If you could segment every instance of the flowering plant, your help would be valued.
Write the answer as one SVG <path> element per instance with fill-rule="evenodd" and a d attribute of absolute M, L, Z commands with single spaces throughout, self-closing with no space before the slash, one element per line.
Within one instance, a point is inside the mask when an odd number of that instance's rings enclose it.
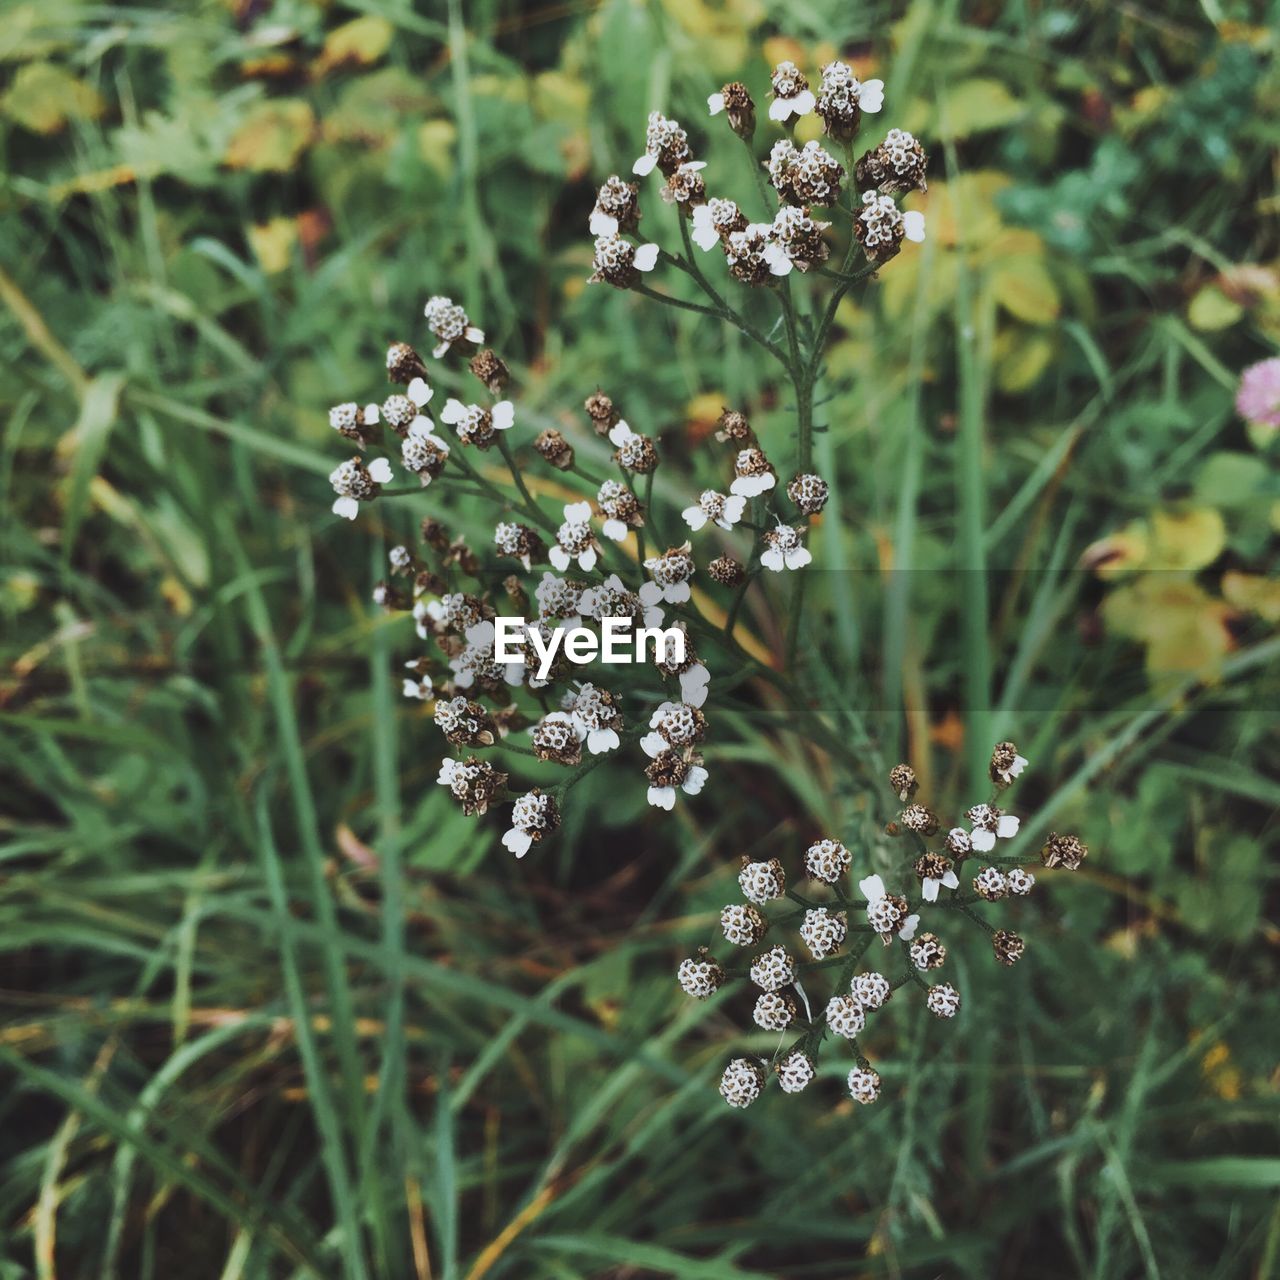
<path fill-rule="evenodd" d="M 727 84 L 707 104 L 743 145 L 760 204 L 754 220 L 732 199 L 712 194 L 716 172 L 696 157 L 684 126 L 654 111 L 631 175 L 661 179 L 660 200 L 674 207 L 676 246 L 643 238 L 640 184 L 614 173 L 601 186 L 586 222 L 595 238 L 592 281 L 732 326 L 775 362 L 792 395 L 791 440 L 755 429 L 744 406 L 723 409 L 715 438 L 725 451 L 706 471 L 653 482 L 664 456 L 654 435 L 626 418 L 614 396 L 596 388 L 583 402 L 589 427 L 577 437 L 523 428 L 509 367 L 460 305 L 437 295 L 425 307 L 435 360 L 465 358 L 484 395 L 473 404 L 450 396 L 433 422 L 433 373 L 411 344 L 395 341 L 387 351 L 386 374 L 400 389 L 380 403 L 337 405 L 330 424 L 361 451 L 333 471 L 334 513 L 352 519 L 374 498 L 430 492 L 432 514 L 421 522 L 422 545 L 390 548 L 390 577 L 375 590 L 378 604 L 411 613 L 419 639 L 435 648 L 406 662 L 405 695 L 426 702 L 452 753 L 437 776 L 468 816 L 510 804 L 504 847 L 520 858 L 555 832 L 575 785 L 615 752 L 637 762 L 651 806 L 670 811 L 710 786 L 714 724 L 744 722 L 764 686 L 788 708 L 797 731 L 839 756 L 847 750 L 794 662 L 802 626 L 809 532 L 830 499 L 829 484 L 813 467 L 815 393 L 838 306 L 850 289 L 868 283 L 925 230 L 923 213 L 900 208 L 899 199 L 925 187 L 926 154 L 913 136 L 896 128 L 858 156 L 854 144 L 864 118 L 884 106 L 881 81 L 860 81 L 842 61 L 824 67 L 816 93 L 793 63 L 774 70 L 768 116 L 782 131 L 762 159 L 756 146 L 756 108 L 744 84 Z M 804 1087 L 824 1028 L 850 1039 L 898 981 L 852 971 L 875 936 L 910 949 L 909 979 L 942 963 L 946 948 L 916 925 L 924 903 L 971 913 L 971 896 L 955 894 L 960 863 L 1016 829 L 1016 820 L 984 804 L 969 811 L 971 830 L 953 829 L 945 853 L 918 849 L 919 901 L 901 896 L 876 873 L 861 879 L 861 901 L 837 888 L 853 857 L 837 839 L 820 840 L 806 854 L 806 871 L 838 894 L 828 907 L 788 891 L 777 860 L 745 864 L 740 882 L 749 904 L 724 909 L 724 937 L 741 946 L 758 941 L 767 924 L 758 907 L 785 894 L 804 908 L 800 934 L 819 968 L 838 964 L 851 993 L 832 996 L 824 1022 L 814 1020 L 792 955 L 777 945 L 750 964 L 759 1026 L 784 1030 L 805 1006 L 808 1028 L 797 1047 L 774 1063 L 786 1091 Z M 574 645 L 553 643 L 558 632 L 618 626 L 655 634 L 651 667 L 578 676 Z M 483 556 L 448 529 L 450 491 L 491 501 L 496 519 L 491 552 Z M 742 604 L 754 591 L 773 615 L 788 618 L 784 641 L 770 648 L 738 627 Z M 680 966 L 680 984 L 694 996 L 712 995 L 726 975 L 706 951 Z M 735 1106 L 751 1101 L 765 1079 L 759 1062 L 736 1059 L 721 1089 Z M 1032 878 L 993 862 L 973 881 L 978 898 L 1025 892 Z M 915 841 L 932 834 L 932 814 L 911 805 L 899 821 Z M 928 988 L 930 1009 L 953 1017 L 960 998 L 948 983 Z M 829 143 L 793 141 L 795 122 L 814 113 Z M 398 460 L 369 455 L 384 427 L 398 440 Z M 860 1054 L 855 1096 L 867 1101 L 878 1086 Z M 508 647 L 507 608 L 530 614 L 515 648 Z M 1022 946 L 1015 936 L 999 934 L 1001 958 L 1012 964 Z M 1025 762 L 1014 751 L 1000 780 L 1009 782 Z M 840 956 L 846 936 L 861 930 L 866 939 Z M 405 488 L 388 489 L 397 466 L 411 480 Z M 850 910 L 866 910 L 866 925 L 849 925 Z M 895 770 L 895 790 L 914 788 Z M 505 467 L 484 460 L 495 449 Z"/>

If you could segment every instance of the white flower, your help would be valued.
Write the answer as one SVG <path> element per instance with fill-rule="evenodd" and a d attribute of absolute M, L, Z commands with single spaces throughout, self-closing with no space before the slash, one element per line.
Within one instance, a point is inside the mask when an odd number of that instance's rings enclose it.
<path fill-rule="evenodd" d="M 902 217 L 903 232 L 906 239 L 915 242 L 922 242 L 925 238 L 925 221 L 924 214 L 919 211 L 910 210 L 903 212 Z"/>
<path fill-rule="evenodd" d="M 560 822 L 559 810 L 553 798 L 535 789 L 517 799 L 513 807 L 511 828 L 504 834 L 502 844 L 518 858 L 523 857 L 532 845 L 557 828 Z"/>
<path fill-rule="evenodd" d="M 681 514 L 691 530 L 698 531 L 709 521 L 726 530 L 732 529 L 742 518 L 746 504 L 746 498 L 740 495 L 724 495 L 709 489 L 701 493 L 697 505 L 686 508 Z"/>
<path fill-rule="evenodd" d="M 644 560 L 644 566 L 651 576 L 651 580 L 641 585 L 638 595 L 646 605 L 654 605 L 661 601 L 672 604 L 687 603 L 691 595 L 689 581 L 696 569 L 690 553 L 690 546 L 687 542 L 678 547 L 670 549 L 662 555 Z"/>
<path fill-rule="evenodd" d="M 988 852 L 994 848 L 997 838 L 1009 839 L 1016 835 L 1019 829 L 1020 821 L 1017 816 L 1006 814 L 990 805 L 981 804 L 969 809 L 967 816 L 972 825 L 970 839 L 973 849 L 980 852 Z"/>
<path fill-rule="evenodd" d="M 776 528 L 765 532 L 763 538 L 767 549 L 760 555 L 760 562 L 764 567 L 776 572 L 799 569 L 811 563 L 812 555 L 802 544 L 800 531 L 779 521 Z"/>
<path fill-rule="evenodd" d="M 878 873 L 859 881 L 859 889 L 867 900 L 867 914 L 869 922 L 876 927 L 887 918 L 886 907 L 891 907 L 892 901 L 887 893 L 883 880 Z M 890 910 L 889 914 L 897 921 L 896 931 L 899 937 L 908 941 L 913 937 L 919 922 L 919 914 L 910 914 L 903 919 L 899 919 L 899 912 Z"/>
<path fill-rule="evenodd" d="M 697 662 L 679 675 L 682 700 L 689 705 L 700 708 L 706 701 L 710 676 L 706 666 Z"/>
<path fill-rule="evenodd" d="M 746 497 L 759 496 L 775 486 L 776 482 L 776 474 L 764 453 L 758 448 L 750 447 L 740 451 L 735 460 L 735 477 L 730 486 L 731 494 Z"/>
<path fill-rule="evenodd" d="M 463 690 L 474 684 L 478 674 L 493 680 L 501 680 L 511 686 L 518 686 L 523 682 L 526 664 L 522 661 L 501 664 L 496 661 L 495 652 L 496 629 L 492 622 L 486 620 L 468 626 L 464 633 L 466 644 L 462 651 L 450 660 L 449 666 L 454 673 L 454 684 Z"/>
<path fill-rule="evenodd" d="M 673 809 L 678 789 L 690 796 L 700 794 L 709 776 L 708 771 L 687 752 L 682 753 L 675 750 L 657 733 L 645 735 L 641 740 L 641 746 L 654 762 L 645 770 L 650 782 L 647 792 L 648 804 L 669 811 Z"/>
<path fill-rule="evenodd" d="M 415 678 L 404 677 L 403 682 L 403 696 L 421 700 L 430 700 L 433 695 L 433 682 L 428 674 L 420 674 Z M 418 667 L 418 660 L 405 663 L 406 669 L 417 672 Z"/>
<path fill-rule="evenodd" d="M 506 400 L 495 403 L 488 411 L 480 405 L 466 405 L 454 398 L 450 398 L 440 414 L 441 421 L 454 427 L 461 441 L 485 447 L 492 441 L 494 432 L 509 430 L 514 424 L 514 404 Z"/>
<path fill-rule="evenodd" d="M 477 345 L 484 342 L 484 331 L 471 325 L 463 308 L 453 303 L 451 299 L 438 295 L 430 298 L 423 309 L 430 331 L 439 341 L 433 352 L 433 356 L 438 359 L 444 355 L 454 343 L 464 340 Z"/>
<path fill-rule="evenodd" d="M 956 889 L 959 884 L 958 878 L 953 869 L 948 868 L 941 878 L 924 877 L 922 881 L 922 898 L 928 902 L 937 902 L 940 887 L 946 887 L 950 889 Z"/>
<path fill-rule="evenodd" d="M 792 61 L 782 61 L 775 68 L 772 79 L 773 100 L 770 105 L 768 116 L 775 121 L 784 122 L 794 115 L 798 117 L 811 113 L 815 108 L 816 100 L 805 78 Z"/>
<path fill-rule="evenodd" d="M 884 92 L 884 82 L 879 79 L 872 79 L 859 83 L 858 106 L 865 113 L 875 114 L 880 112 L 883 106 Z"/>
<path fill-rule="evenodd" d="M 602 754 L 620 747 L 620 738 L 614 726 L 622 722 L 613 695 L 589 683 L 583 683 L 566 704 L 580 741 L 584 741 L 591 754 Z"/>
<path fill-rule="evenodd" d="M 564 572 L 575 559 L 582 570 L 590 572 L 598 560 L 598 547 L 591 530 L 590 523 L 592 513 L 589 503 L 583 501 L 566 505 L 564 509 L 564 521 L 557 532 L 556 545 L 549 550 L 548 559 L 557 570 Z"/>
<path fill-rule="evenodd" d="M 366 465 L 357 457 L 343 462 L 329 475 L 330 483 L 338 496 L 332 505 L 333 513 L 345 519 L 354 519 L 358 513 L 359 502 L 376 497 L 380 485 L 387 483 L 393 478 L 389 461 L 384 458 L 375 459 Z"/>

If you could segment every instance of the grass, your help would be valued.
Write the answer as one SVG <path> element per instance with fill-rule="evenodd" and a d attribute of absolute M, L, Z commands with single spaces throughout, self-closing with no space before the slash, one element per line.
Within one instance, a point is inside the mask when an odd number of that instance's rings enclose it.
<path fill-rule="evenodd" d="M 0 1073 L 0 1278 L 504 1277 L 1275 1276 L 1280 1270 L 1274 1066 L 1278 640 L 1264 614 L 1224 604 L 1230 572 L 1275 582 L 1276 453 L 1230 413 L 1237 370 L 1275 350 L 1280 289 L 1263 274 L 1241 290 L 1231 268 L 1274 262 L 1274 49 L 1266 32 L 1194 12 L 1002 10 L 976 22 L 946 3 L 787 11 L 739 4 L 522 8 L 489 0 L 419 14 L 394 3 L 276 7 L 295 37 L 263 57 L 245 6 L 101 8 L 67 1 L 0 18 L 0 122 L 7 156 L 0 255 L 0 585 L 6 674 L 0 680 Z M 606 463 L 577 406 L 599 384 L 663 437 L 655 500 L 668 533 L 721 403 L 748 405 L 767 440 L 792 440 L 791 398 L 730 324 L 591 287 L 585 221 L 595 180 L 630 165 L 650 106 L 682 117 L 745 204 L 756 199 L 739 150 L 703 120 L 704 95 L 738 73 L 763 90 L 762 44 L 781 33 L 812 64 L 826 43 L 874 58 L 889 87 L 883 125 L 912 127 L 933 153 L 928 242 L 842 306 L 815 393 L 812 456 L 833 485 L 799 629 L 744 595 L 736 634 L 772 654 L 794 644 L 827 736 L 806 742 L 773 687 L 759 680 L 718 732 L 712 785 L 672 822 L 651 821 L 625 766 L 591 772 L 558 840 L 516 865 L 498 844 L 499 824 L 464 820 L 435 784 L 439 738 L 396 691 L 410 633 L 368 603 L 388 546 L 412 533 L 420 505 L 395 498 L 342 530 L 329 515 L 327 405 L 367 391 L 369 371 L 436 290 L 464 299 L 517 371 L 522 422 L 563 427 L 593 473 Z M 880 1104 L 854 1111 L 832 1060 L 807 1096 L 730 1115 L 714 1094 L 724 1059 L 747 1043 L 740 997 L 683 1003 L 671 977 L 678 959 L 711 934 L 740 854 L 793 857 L 819 824 L 871 834 L 878 805 L 867 780 L 908 750 L 939 808 L 969 799 L 990 739 L 1008 733 L 1034 761 L 1017 794 L 1027 852 L 1050 830 L 1079 829 L 1093 853 L 1079 877 L 1045 874 L 1024 919 L 1027 959 L 995 975 L 982 938 L 948 940 L 965 1016 L 943 1028 L 905 999 L 887 1008 L 868 1045 L 887 1086 Z M 1195 585 L 1160 624 L 1196 642 L 1179 672 L 1116 623 L 1115 597 L 1152 568 L 1112 582 L 1079 568 L 1085 548 L 1155 514 L 1220 511 L 1225 543 L 1156 580 Z M 467 496 L 450 510 L 476 545 L 491 536 L 491 505 Z M 325 40 L 358 15 L 356 53 L 325 64 Z M 645 228 L 675 250 L 674 215 L 647 197 Z M 305 101 L 312 124 L 255 112 Z M 746 318 L 772 327 L 778 310 L 753 300 Z"/>

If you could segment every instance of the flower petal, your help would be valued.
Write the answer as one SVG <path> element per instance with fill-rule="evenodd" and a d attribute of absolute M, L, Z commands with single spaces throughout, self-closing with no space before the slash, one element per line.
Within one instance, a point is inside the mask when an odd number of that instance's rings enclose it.
<path fill-rule="evenodd" d="M 652 172 L 656 166 L 657 160 L 655 156 L 646 153 L 640 157 L 634 162 L 632 170 L 633 174 L 640 176 L 645 176 Z"/>
<path fill-rule="evenodd" d="M 859 890 L 869 902 L 885 896 L 886 892 L 884 882 L 878 874 L 874 874 L 859 881 Z"/>
<path fill-rule="evenodd" d="M 638 271 L 645 272 L 652 271 L 657 263 L 660 251 L 658 244 L 644 244 L 636 248 L 633 259 L 633 264 Z"/>

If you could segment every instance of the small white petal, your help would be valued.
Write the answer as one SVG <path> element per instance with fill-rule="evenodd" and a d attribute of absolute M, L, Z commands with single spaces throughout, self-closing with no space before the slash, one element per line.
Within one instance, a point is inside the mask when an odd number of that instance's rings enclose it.
<path fill-rule="evenodd" d="M 775 242 L 767 245 L 764 251 L 764 258 L 769 267 L 772 274 L 778 276 L 784 276 L 789 275 L 793 268 L 793 263 L 781 246 Z"/>
<path fill-rule="evenodd" d="M 440 414 L 441 421 L 449 425 L 455 425 L 466 416 L 466 407 L 455 398 L 450 397 Z"/>
<path fill-rule="evenodd" d="M 576 503 L 568 504 L 564 507 L 564 522 L 577 524 L 589 522 L 592 513 L 590 504 L 584 500 Z"/>
<path fill-rule="evenodd" d="M 406 394 L 411 401 L 420 408 L 429 402 L 434 394 L 434 389 L 430 387 L 422 377 L 415 377 L 409 384 L 406 390 Z"/>
<path fill-rule="evenodd" d="M 802 568 L 812 562 L 812 553 L 804 546 L 787 551 L 784 555 L 785 562 L 788 569 L 794 570 Z"/>
<path fill-rule="evenodd" d="M 956 873 L 952 870 L 948 870 L 943 876 L 941 880 L 941 884 L 950 889 L 956 889 L 959 885 L 959 881 Z"/>
<path fill-rule="evenodd" d="M 913 210 L 904 212 L 903 217 L 903 224 L 904 234 L 907 239 L 914 242 L 922 242 L 925 238 L 925 222 L 924 213 Z"/>
<path fill-rule="evenodd" d="M 439 359 L 447 353 L 451 345 L 450 341 L 442 341 L 434 348 L 432 353 L 434 358 Z"/>
<path fill-rule="evenodd" d="M 359 505 L 356 499 L 349 497 L 339 497 L 332 505 L 332 510 L 334 514 L 349 520 L 355 519 L 358 513 Z"/>
<path fill-rule="evenodd" d="M 485 334 L 483 330 L 475 326 L 468 326 L 464 333 L 466 340 L 472 343 L 477 344 L 483 343 L 485 338 Z"/>
<path fill-rule="evenodd" d="M 642 602 L 647 606 L 655 605 L 664 598 L 662 589 L 656 582 L 647 581 L 640 586 L 637 594 Z"/>
<path fill-rule="evenodd" d="M 657 163 L 656 157 L 646 153 L 640 157 L 634 162 L 632 171 L 634 175 L 645 176 L 652 172 Z"/>
<path fill-rule="evenodd" d="M 707 100 L 708 109 L 710 115 L 714 116 L 724 111 L 725 107 L 724 94 L 717 92 L 710 95 Z"/>
<path fill-rule="evenodd" d="M 682 785 L 682 790 L 689 795 L 698 795 L 703 788 L 709 776 L 708 772 L 705 768 L 698 766 L 691 766 Z"/>
<path fill-rule="evenodd" d="M 644 735 L 640 740 L 640 746 L 649 757 L 655 758 L 668 748 L 668 744 L 661 734 L 655 732 Z"/>
<path fill-rule="evenodd" d="M 771 571 L 779 572 L 785 568 L 783 553 L 775 547 L 771 547 L 761 554 L 760 561 L 763 566 Z"/>
<path fill-rule="evenodd" d="M 504 834 L 502 844 L 518 858 L 523 857 L 528 851 L 532 844 L 532 838 L 529 833 L 513 827 Z"/>
<path fill-rule="evenodd" d="M 625 523 L 617 519 L 607 518 L 602 525 L 602 533 L 612 540 L 619 542 L 625 540 L 628 530 Z"/>
<path fill-rule="evenodd" d="M 680 582 L 664 587 L 663 597 L 666 602 L 673 604 L 680 604 L 685 603 L 690 599 L 691 591 L 689 582 Z"/>
<path fill-rule="evenodd" d="M 789 99 L 775 98 L 770 105 L 768 114 L 770 119 L 779 122 L 785 121 L 791 115 L 791 104 Z"/>
<path fill-rule="evenodd" d="M 700 506 L 692 506 L 682 511 L 682 516 L 689 528 L 695 531 L 699 530 L 706 524 L 707 515 Z"/>
<path fill-rule="evenodd" d="M 1019 829 L 1020 823 L 1019 816 L 1005 814 L 1001 816 L 998 822 L 997 834 L 1000 838 L 1009 839 L 1016 835 Z"/>
<path fill-rule="evenodd" d="M 561 546 L 557 545 L 550 548 L 548 555 L 549 562 L 560 572 L 565 572 L 569 568 L 570 560 L 568 553 Z"/>
<path fill-rule="evenodd" d="M 919 914 L 911 914 L 906 919 L 898 931 L 898 936 L 906 941 L 911 940 L 915 935 L 920 919 Z"/>
<path fill-rule="evenodd" d="M 884 86 L 883 80 L 878 79 L 863 81 L 860 88 L 858 104 L 862 112 L 874 114 L 879 112 L 883 108 Z"/>
<path fill-rule="evenodd" d="M 379 484 L 385 484 L 391 481 L 393 474 L 390 462 L 385 458 L 379 458 L 369 462 L 368 471 L 372 479 Z"/>
<path fill-rule="evenodd" d="M 982 852 L 987 852 L 994 848 L 996 837 L 995 833 L 984 829 L 975 829 L 971 834 L 970 838 L 973 849 Z"/>
<path fill-rule="evenodd" d="M 514 404 L 508 400 L 504 400 L 495 404 L 490 412 L 494 430 L 505 430 L 510 429 L 514 422 Z"/>
<path fill-rule="evenodd" d="M 619 225 L 617 219 L 599 210 L 593 210 L 589 220 L 589 229 L 592 235 L 599 237 L 617 235 Z"/>
<path fill-rule="evenodd" d="M 669 811 L 673 809 L 675 801 L 675 792 L 673 787 L 656 787 L 650 786 L 647 792 L 648 804 Z"/>
<path fill-rule="evenodd" d="M 613 729 L 593 729 L 588 732 L 586 742 L 589 751 L 593 754 L 602 754 L 619 747 L 620 741 L 618 734 Z"/>
<path fill-rule="evenodd" d="M 705 702 L 709 683 L 709 673 L 706 667 L 701 664 L 697 664 L 680 675 L 681 696 L 684 702 L 699 709 Z"/>
<path fill-rule="evenodd" d="M 744 514 L 746 503 L 746 499 L 740 495 L 734 495 L 727 498 L 723 511 L 724 518 L 731 525 L 738 523 Z"/>
<path fill-rule="evenodd" d="M 657 263 L 659 255 L 659 246 L 655 244 L 644 244 L 637 248 L 634 255 L 633 263 L 637 270 L 644 272 L 652 271 Z"/>
<path fill-rule="evenodd" d="M 809 114 L 816 108 L 816 98 L 811 90 L 806 89 L 791 99 L 791 110 L 798 116 Z"/>
<path fill-rule="evenodd" d="M 938 880 L 931 878 L 924 878 L 922 885 L 922 897 L 924 901 L 931 902 L 936 902 L 938 896 L 940 884 Z"/>
<path fill-rule="evenodd" d="M 608 437 L 611 443 L 619 447 L 636 434 L 631 429 L 625 420 L 620 420 L 610 429 Z"/>
<path fill-rule="evenodd" d="M 886 891 L 883 880 L 877 873 L 859 881 L 859 890 L 869 902 L 885 896 Z"/>
<path fill-rule="evenodd" d="M 375 425 L 379 422 L 380 418 L 379 406 L 375 403 L 370 403 L 365 406 L 362 415 L 362 420 L 365 425 Z"/>
<path fill-rule="evenodd" d="M 404 678 L 402 688 L 403 696 L 411 698 L 420 699 L 424 697 L 423 692 L 418 680 Z"/>
<path fill-rule="evenodd" d="M 594 568 L 598 558 L 597 553 L 594 547 L 589 547 L 578 555 L 578 561 L 579 567 L 584 571 L 589 571 Z"/>

